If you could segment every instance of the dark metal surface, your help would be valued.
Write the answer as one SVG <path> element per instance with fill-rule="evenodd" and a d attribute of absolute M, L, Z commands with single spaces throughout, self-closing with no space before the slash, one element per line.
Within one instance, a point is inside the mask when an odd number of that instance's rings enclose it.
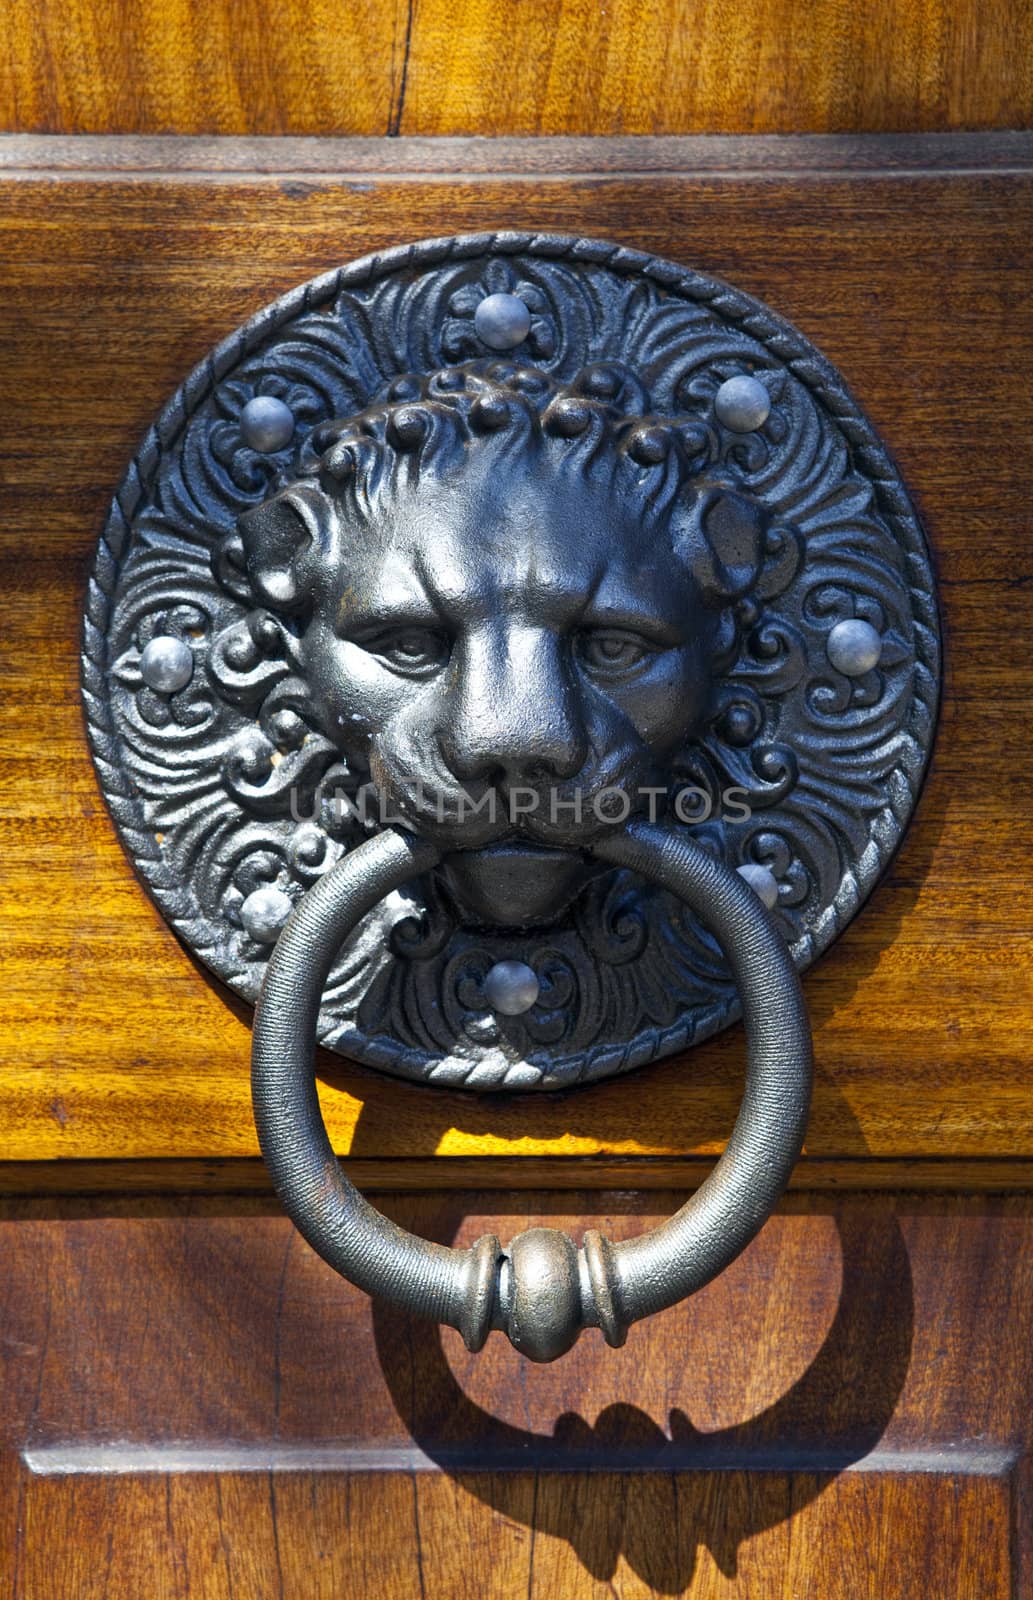
<path fill-rule="evenodd" d="M 263 1153 L 284 1206 L 311 1245 L 336 1269 L 372 1295 L 459 1329 L 470 1349 L 479 1349 L 492 1328 L 504 1329 L 517 1349 L 536 1361 L 549 1361 L 570 1348 L 584 1327 L 600 1327 L 611 1345 L 621 1344 L 630 1323 L 679 1302 L 718 1274 L 754 1236 L 782 1192 L 804 1141 L 812 1077 L 810 1035 L 798 977 L 784 940 L 751 888 L 699 846 L 659 827 L 639 822 L 594 844 L 595 854 L 663 887 L 690 907 L 719 940 L 742 998 L 747 1037 L 746 1087 L 736 1126 L 716 1170 L 668 1223 L 639 1239 L 612 1244 L 595 1231 L 587 1234 L 580 1250 L 561 1232 L 532 1228 L 503 1248 L 489 1235 L 463 1251 L 417 1238 L 380 1215 L 347 1180 L 336 1159 L 322 1123 L 314 1077 L 314 1051 L 321 992 L 341 942 L 381 898 L 417 874 L 431 871 L 440 857 L 436 845 L 388 829 L 344 858 L 302 899 L 281 935 L 270 960 L 256 1014 L 252 1059 L 253 1098 Z"/>
<path fill-rule="evenodd" d="M 735 976 L 698 913 L 606 851 L 631 816 L 656 816 L 775 898 L 774 923 L 803 968 L 851 918 L 890 858 L 914 804 L 932 737 L 939 675 L 935 600 L 925 544 L 899 477 L 836 373 L 798 333 L 749 296 L 673 264 L 588 240 L 505 234 L 419 243 L 331 273 L 263 310 L 189 378 L 150 431 L 116 498 L 88 588 L 83 691 L 99 778 L 128 851 L 181 938 L 245 998 L 256 998 L 279 926 L 312 884 L 391 820 L 434 844 L 439 860 L 377 898 L 332 960 L 316 1031 L 326 1044 L 405 1077 L 478 1089 L 553 1088 L 596 1080 L 687 1046 L 738 1015 Z"/>

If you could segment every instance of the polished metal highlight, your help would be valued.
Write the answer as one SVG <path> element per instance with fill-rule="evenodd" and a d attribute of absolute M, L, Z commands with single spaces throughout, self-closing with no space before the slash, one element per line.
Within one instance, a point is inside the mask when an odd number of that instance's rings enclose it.
<path fill-rule="evenodd" d="M 487 348 L 496 351 L 510 350 L 523 343 L 530 331 L 531 319 L 530 311 L 524 301 L 510 293 L 492 293 L 482 300 L 477 307 L 474 318 L 474 325 L 477 336 Z"/>
<path fill-rule="evenodd" d="M 503 961 L 495 964 L 487 973 L 484 980 L 484 994 L 490 1008 L 495 1012 L 507 1016 L 518 1016 L 531 1009 L 539 998 L 541 986 L 537 976 L 533 969 L 523 962 Z"/>
<path fill-rule="evenodd" d="M 872 671 L 879 665 L 882 652 L 882 639 L 877 629 L 864 619 L 855 618 L 840 621 L 830 630 L 827 646 L 829 661 L 833 668 L 849 678 L 859 678 Z"/>
<path fill-rule="evenodd" d="M 293 909 L 293 902 L 283 891 L 273 886 L 265 885 L 249 894 L 240 907 L 241 922 L 250 937 L 258 943 L 270 945 L 274 943 Z"/>
<path fill-rule="evenodd" d="M 773 911 L 778 903 L 778 882 L 771 870 L 756 863 L 747 863 L 737 868 L 739 875 L 751 886 L 768 911 Z"/>
<path fill-rule="evenodd" d="M 269 395 L 257 395 L 246 403 L 240 412 L 240 431 L 244 443 L 252 449 L 263 454 L 276 454 L 288 446 L 294 434 L 295 420 L 292 412 L 283 401 Z"/>
<path fill-rule="evenodd" d="M 194 663 L 193 651 L 183 640 L 159 634 L 150 640 L 142 652 L 140 659 L 140 676 L 147 687 L 160 694 L 170 696 L 185 689 L 193 677 Z"/>
<path fill-rule="evenodd" d="M 721 423 L 738 433 L 752 433 L 762 429 L 771 412 L 771 398 L 765 384 L 755 377 L 743 374 L 725 380 L 718 388 L 714 402 L 715 413 Z"/>
<path fill-rule="evenodd" d="M 695 912 L 721 944 L 742 997 L 747 1035 L 746 1088 L 735 1128 L 714 1173 L 669 1221 L 645 1236 L 615 1244 L 592 1230 L 579 1248 L 556 1229 L 531 1228 L 504 1247 L 491 1235 L 462 1250 L 423 1240 L 387 1220 L 347 1181 L 324 1128 L 315 1085 L 314 1053 L 321 995 L 340 944 L 378 901 L 401 885 L 434 870 L 441 856 L 439 845 L 389 828 L 342 859 L 303 897 L 273 951 L 256 1013 L 252 1057 L 253 1101 L 262 1150 L 281 1200 L 306 1239 L 337 1271 L 368 1292 L 410 1312 L 457 1327 L 471 1351 L 480 1349 L 491 1329 L 503 1329 L 518 1350 L 535 1362 L 552 1361 L 571 1347 L 584 1327 L 599 1327 L 610 1345 L 623 1344 L 630 1323 L 677 1303 L 723 1270 L 753 1238 L 781 1194 L 802 1148 L 811 1094 L 812 1066 L 810 1035 L 799 980 L 784 940 L 748 884 L 695 843 L 657 826 L 637 822 L 593 842 L 592 854 L 663 886 Z"/>

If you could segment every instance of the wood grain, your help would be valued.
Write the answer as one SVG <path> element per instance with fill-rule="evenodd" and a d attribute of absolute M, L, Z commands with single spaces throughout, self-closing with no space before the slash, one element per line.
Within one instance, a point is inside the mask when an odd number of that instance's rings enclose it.
<path fill-rule="evenodd" d="M 476 1473 L 440 1478 L 355 1474 L 293 1474 L 282 1482 L 265 1474 L 41 1479 L 27 1475 L 8 1492 L 18 1495 L 22 1549 L 11 1600 L 106 1600 L 110 1596 L 156 1595 L 168 1600 L 340 1600 L 537 1600 L 638 1600 L 675 1594 L 690 1600 L 745 1600 L 754 1595 L 791 1595 L 793 1600 L 854 1600 L 867 1593 L 888 1597 L 929 1594 L 940 1600 L 1012 1600 L 1008 1545 L 1010 1490 L 1007 1481 L 959 1473 L 946 1476 L 884 1474 L 827 1481 L 820 1477 L 670 1474 L 661 1480 L 568 1475 L 507 1480 L 504 1514 L 491 1508 L 496 1481 Z M 728 1555 L 743 1511 L 782 1522 L 776 1530 Z M 561 1532 L 579 1523 L 579 1549 Z M 718 1550 L 696 1544 L 703 1530 Z"/>
<path fill-rule="evenodd" d="M 307 0 L 151 0 L 8 0 L 0 33 L 0 125 L 6 131 L 86 133 L 303 133 L 386 134 L 402 87 L 408 19 L 407 0 Z"/>
<path fill-rule="evenodd" d="M 0 454 L 6 512 L 0 536 L 3 776 L 0 791 L 4 980 L 0 1001 L 0 1158 L 247 1158 L 257 1151 L 248 1101 L 248 1017 L 185 954 L 146 899 L 120 851 L 85 754 L 75 660 L 83 579 L 109 494 L 146 423 L 210 344 L 275 293 L 349 255 L 440 230 L 534 224 L 612 236 L 726 276 L 781 309 L 841 367 L 897 457 L 925 515 L 940 572 L 947 642 L 945 709 L 932 776 L 909 838 L 869 908 L 805 980 L 820 1063 L 809 1156 L 1013 1160 L 1033 1156 L 1029 920 L 1015 870 L 1028 853 L 1030 615 L 1018 604 L 1029 565 L 1028 514 L 1033 478 L 1024 405 L 1033 332 L 1027 273 L 1033 184 L 1028 138 L 1024 166 L 1012 141 L 1007 170 L 792 173 L 770 162 L 762 175 L 606 174 L 607 146 L 596 146 L 595 168 L 551 182 L 527 173 L 463 182 L 461 145 L 453 148 L 456 170 L 405 176 L 228 176 L 215 185 L 184 176 L 16 170 L 0 182 L 0 243 L 7 265 Z M 743 1043 L 737 1029 L 692 1054 L 581 1094 L 488 1101 L 400 1084 L 326 1058 L 322 1099 L 335 1146 L 360 1158 L 670 1158 L 719 1150 L 739 1103 Z"/>
<path fill-rule="evenodd" d="M 730 1270 L 684 1305 L 635 1327 L 619 1352 L 590 1334 L 553 1367 L 528 1367 L 497 1334 L 475 1358 L 453 1337 L 373 1306 L 320 1262 L 286 1222 L 252 1200 L 7 1202 L 0 1211 L 0 1578 L 15 1600 L 151 1595 L 167 1600 L 312 1600 L 346 1593 L 357 1600 L 684 1595 L 709 1600 L 791 1595 L 794 1600 L 856 1600 L 859 1595 L 995 1600 L 1029 1593 L 1028 1451 L 1033 1395 L 1033 1202 L 1013 1200 L 915 1201 L 866 1196 L 825 1203 L 790 1199 Z M 542 1195 L 515 1208 L 505 1195 L 393 1200 L 390 1214 L 443 1240 L 470 1241 L 489 1224 L 505 1237 L 536 1221 L 627 1236 L 649 1225 L 676 1196 Z"/>
<path fill-rule="evenodd" d="M 693 132 L 815 132 L 1027 127 L 1033 120 L 1033 9 L 1023 0 L 760 0 L 754 5 L 708 0 L 531 0 L 508 6 L 481 0 L 75 0 L 8 0 L 0 42 L 0 127 L 7 131 L 93 133 L 606 135 Z"/>

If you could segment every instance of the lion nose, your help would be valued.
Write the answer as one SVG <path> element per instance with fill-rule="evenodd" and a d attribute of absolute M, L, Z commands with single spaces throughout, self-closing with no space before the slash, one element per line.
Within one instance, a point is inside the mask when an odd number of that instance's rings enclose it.
<path fill-rule="evenodd" d="M 569 780 L 581 770 L 588 755 L 588 740 L 557 639 L 548 634 L 471 642 L 465 651 L 446 724 L 441 731 L 442 750 L 450 770 L 461 781 L 484 781 L 513 785 Z"/>

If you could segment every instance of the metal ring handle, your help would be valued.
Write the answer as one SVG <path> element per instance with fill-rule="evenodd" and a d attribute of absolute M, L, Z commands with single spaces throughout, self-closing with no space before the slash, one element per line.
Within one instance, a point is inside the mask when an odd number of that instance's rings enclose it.
<path fill-rule="evenodd" d="M 580 1252 L 564 1233 L 537 1227 L 518 1236 L 504 1250 L 491 1235 L 462 1250 L 426 1241 L 396 1226 L 369 1204 L 346 1178 L 330 1145 L 319 1108 L 314 1071 L 315 1036 L 322 991 L 341 944 L 361 917 L 391 890 L 434 867 L 440 856 L 435 846 L 389 828 L 349 854 L 307 893 L 286 924 L 270 960 L 256 1014 L 252 1056 L 252 1101 L 262 1150 L 284 1207 L 310 1244 L 336 1270 L 369 1293 L 458 1329 L 471 1351 L 481 1348 L 491 1328 L 505 1329 L 515 1347 L 535 1361 L 550 1361 L 571 1347 L 583 1327 L 598 1326 L 611 1345 L 622 1344 L 630 1323 L 680 1302 L 723 1270 L 753 1238 L 781 1195 L 802 1147 L 810 1101 L 812 1066 L 810 1032 L 797 973 L 785 943 L 745 880 L 689 841 L 648 823 L 638 822 L 590 848 L 601 858 L 645 876 L 684 901 L 708 926 L 724 948 L 742 999 L 747 1041 L 747 1068 L 743 1101 L 730 1140 L 714 1172 L 669 1221 L 638 1239 L 613 1244 L 596 1232 L 586 1233 Z"/>

